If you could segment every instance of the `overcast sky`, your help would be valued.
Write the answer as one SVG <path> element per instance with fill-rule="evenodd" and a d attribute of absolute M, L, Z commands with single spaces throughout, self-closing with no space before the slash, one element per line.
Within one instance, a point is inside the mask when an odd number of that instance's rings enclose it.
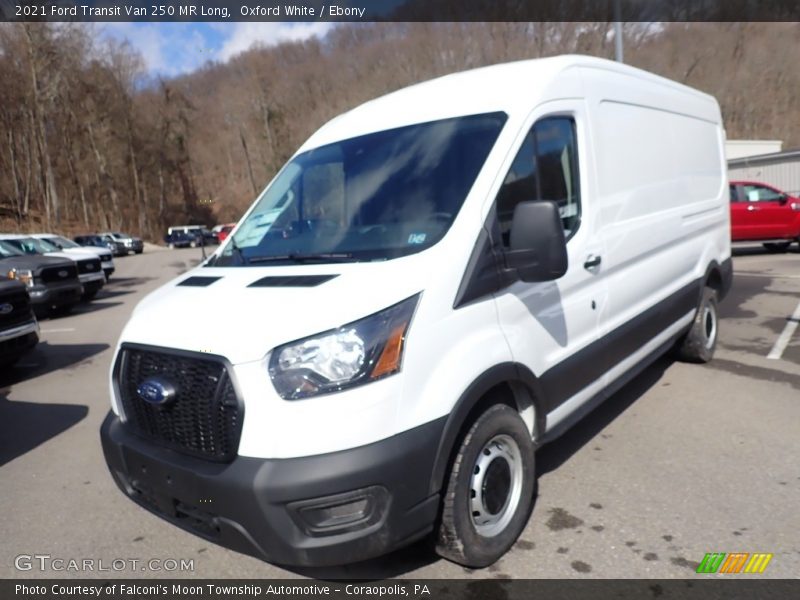
<path fill-rule="evenodd" d="M 101 36 L 128 40 L 142 55 L 150 75 L 174 76 L 191 71 L 210 60 L 225 61 L 257 44 L 272 45 L 289 40 L 302 40 L 314 36 L 323 36 L 332 27 L 333 23 L 319 22 L 291 23 L 279 22 L 197 23 L 126 23 L 97 23 Z"/>

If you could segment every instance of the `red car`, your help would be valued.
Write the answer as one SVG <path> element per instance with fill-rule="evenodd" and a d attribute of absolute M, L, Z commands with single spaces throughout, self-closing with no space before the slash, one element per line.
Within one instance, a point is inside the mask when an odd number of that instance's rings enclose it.
<path fill-rule="evenodd" d="M 785 252 L 794 240 L 800 242 L 800 199 L 792 196 L 764 183 L 745 181 L 730 181 L 732 241 L 760 241 L 768 251 Z"/>
<path fill-rule="evenodd" d="M 236 223 L 230 223 L 223 226 L 217 233 L 217 239 L 220 243 L 224 241 L 232 230 L 235 227 Z"/>

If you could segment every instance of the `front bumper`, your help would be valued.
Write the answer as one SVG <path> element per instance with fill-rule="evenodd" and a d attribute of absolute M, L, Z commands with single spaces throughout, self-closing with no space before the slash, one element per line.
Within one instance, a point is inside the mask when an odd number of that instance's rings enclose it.
<path fill-rule="evenodd" d="M 0 331 L 0 364 L 11 358 L 16 358 L 31 349 L 38 343 L 39 337 L 39 327 L 35 318 L 25 323 Z"/>
<path fill-rule="evenodd" d="M 143 248 L 143 242 L 138 241 L 134 241 L 129 243 L 127 242 L 124 243 L 124 247 L 126 252 L 134 252 L 138 253 L 142 252 Z"/>
<path fill-rule="evenodd" d="M 324 455 L 287 459 L 266 459 L 238 457 L 228 464 L 213 463 L 164 449 L 131 433 L 114 413 L 109 413 L 100 430 L 103 449 L 110 472 L 120 489 L 137 503 L 172 523 L 223 546 L 279 564 L 299 566 L 341 565 L 379 556 L 431 533 L 439 508 L 439 494 L 429 495 L 432 469 L 446 419 L 442 418 L 368 446 Z M 372 499 L 361 520 L 320 526 L 305 515 L 316 506 L 341 506 L 339 520 L 352 500 L 369 495 Z"/>
<path fill-rule="evenodd" d="M 56 308 L 77 304 L 80 300 L 83 293 L 83 287 L 79 281 L 62 284 L 56 284 L 38 285 L 29 289 L 31 304 L 35 312 L 45 309 Z"/>
<path fill-rule="evenodd" d="M 106 278 L 106 280 L 113 274 L 115 270 L 115 266 L 112 260 L 108 260 L 110 261 L 105 261 L 101 263 L 101 267 L 104 274 Z"/>
<path fill-rule="evenodd" d="M 103 287 L 106 281 L 106 275 L 101 271 L 101 272 L 80 274 L 79 279 L 84 289 L 84 294 L 95 292 Z"/>

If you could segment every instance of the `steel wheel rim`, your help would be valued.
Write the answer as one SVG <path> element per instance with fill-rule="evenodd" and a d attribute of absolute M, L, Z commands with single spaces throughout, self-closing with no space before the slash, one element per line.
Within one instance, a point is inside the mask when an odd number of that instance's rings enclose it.
<path fill-rule="evenodd" d="M 706 339 L 706 348 L 710 348 L 713 346 L 717 331 L 717 322 L 715 312 L 713 308 L 709 303 L 704 307 L 703 316 L 703 328 Z"/>
<path fill-rule="evenodd" d="M 469 508 L 473 525 L 477 533 L 484 537 L 494 537 L 506 528 L 516 512 L 521 500 L 523 477 L 522 453 L 515 440 L 507 434 L 498 434 L 493 437 L 483 446 L 473 466 L 470 484 L 470 503 Z"/>

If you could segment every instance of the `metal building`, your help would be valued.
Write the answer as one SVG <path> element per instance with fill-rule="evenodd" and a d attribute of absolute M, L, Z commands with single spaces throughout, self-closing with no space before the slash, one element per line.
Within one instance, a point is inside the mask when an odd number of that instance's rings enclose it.
<path fill-rule="evenodd" d="M 781 152 L 728 160 L 728 174 L 729 180 L 742 180 L 763 182 L 771 185 L 794 196 L 800 195 L 800 148 Z"/>
<path fill-rule="evenodd" d="M 725 153 L 727 160 L 731 160 L 740 158 L 783 152 L 783 144 L 782 140 L 747 140 L 727 139 L 725 143 Z"/>

